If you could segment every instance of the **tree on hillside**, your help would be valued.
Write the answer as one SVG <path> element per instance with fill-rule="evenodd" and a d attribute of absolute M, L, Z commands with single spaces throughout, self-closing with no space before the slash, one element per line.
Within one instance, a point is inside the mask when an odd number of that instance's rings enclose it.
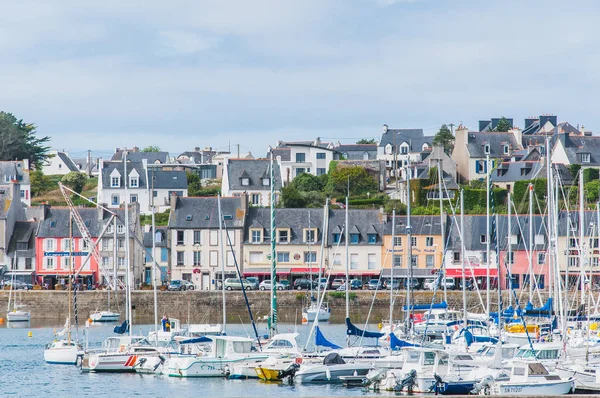
<path fill-rule="evenodd" d="M 88 177 L 86 173 L 78 172 L 70 172 L 61 178 L 61 182 L 65 185 L 73 190 L 78 193 L 81 193 L 87 181 Z"/>
<path fill-rule="evenodd" d="M 501 117 L 494 131 L 497 132 L 508 132 L 511 128 L 511 126 L 507 119 L 505 117 Z"/>
<path fill-rule="evenodd" d="M 351 197 L 352 196 L 366 194 L 367 192 L 374 193 L 378 191 L 378 183 L 376 179 L 367 173 L 367 171 L 362 166 L 353 166 L 349 167 L 337 167 L 333 170 L 330 170 L 330 174 L 326 190 L 327 193 L 335 195 L 346 195 L 349 187 Z"/>
<path fill-rule="evenodd" d="M 294 178 L 291 184 L 295 186 L 296 189 L 301 192 L 316 191 L 322 191 L 323 187 L 320 178 L 309 173 L 303 173 Z"/>
<path fill-rule="evenodd" d="M 39 169 L 42 165 L 49 156 L 48 152 L 50 147 L 45 145 L 51 139 L 48 137 L 37 138 L 35 134 L 36 132 L 36 126 L 31 123 L 25 123 L 22 119 L 18 119 L 10 113 L 0 111 L 0 160 L 16 160 L 28 159 L 32 168 Z"/>
<path fill-rule="evenodd" d="M 199 194 L 202 188 L 200 177 L 195 173 L 191 172 L 187 172 L 186 175 L 187 175 L 188 191 L 188 196 L 192 197 L 197 196 L 199 196 Z"/>
<path fill-rule="evenodd" d="M 373 139 L 365 139 L 363 138 L 356 142 L 356 144 L 376 144 L 376 140 L 372 138 Z"/>
<path fill-rule="evenodd" d="M 160 152 L 161 150 L 162 149 L 158 146 L 154 146 L 150 145 L 142 149 L 141 152 Z"/>
<path fill-rule="evenodd" d="M 288 186 L 282 188 L 281 192 L 282 206 L 288 208 L 301 208 L 305 207 L 306 201 L 301 195 L 297 188 L 292 184 Z"/>
<path fill-rule="evenodd" d="M 57 188 L 56 184 L 47 176 L 43 174 L 41 170 L 30 171 L 30 175 L 31 195 L 34 197 L 39 196 L 45 193 Z"/>
<path fill-rule="evenodd" d="M 442 145 L 446 154 L 451 155 L 454 148 L 455 137 L 445 123 L 440 128 L 438 132 L 434 137 L 433 144 L 438 145 Z"/>

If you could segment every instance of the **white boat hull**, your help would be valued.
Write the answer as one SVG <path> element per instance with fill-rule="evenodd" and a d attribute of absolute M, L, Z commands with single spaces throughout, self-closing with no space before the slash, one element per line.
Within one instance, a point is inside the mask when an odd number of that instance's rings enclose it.
<path fill-rule="evenodd" d="M 90 316 L 90 320 L 91 318 L 93 322 L 118 322 L 120 319 L 120 315 L 119 313 L 115 313 L 111 311 L 102 311 L 100 312 L 92 313 Z"/>
<path fill-rule="evenodd" d="M 53 364 L 76 365 L 79 357 L 82 353 L 77 346 L 57 346 L 55 347 L 46 348 L 44 352 L 44 359 L 46 363 Z"/>
<path fill-rule="evenodd" d="M 330 318 L 331 313 L 329 310 L 321 308 L 317 311 L 316 309 L 309 309 L 303 312 L 302 317 L 308 322 L 313 322 L 318 315 L 318 321 L 328 321 Z"/>
<path fill-rule="evenodd" d="M 99 354 L 88 354 L 84 356 L 82 363 L 82 371 L 97 372 L 134 372 L 135 368 L 134 367 L 138 360 L 139 355 L 126 353 L 120 353 L 110 354 L 103 353 Z"/>
<path fill-rule="evenodd" d="M 7 313 L 7 321 L 10 322 L 26 322 L 30 321 L 30 313 L 26 311 L 16 310 Z"/>
<path fill-rule="evenodd" d="M 366 376 L 368 372 L 373 368 L 369 363 L 356 363 L 351 363 L 331 365 L 314 365 L 305 367 L 303 370 L 302 366 L 295 376 L 295 381 L 302 384 L 315 383 L 342 383 L 345 381 L 339 377 L 348 376 Z"/>
<path fill-rule="evenodd" d="M 569 379 L 567 380 L 560 380 L 535 383 L 503 382 L 497 382 L 492 388 L 492 395 L 511 396 L 551 396 L 568 394 L 574 390 L 574 379 Z"/>
<path fill-rule="evenodd" d="M 252 366 L 252 372 L 256 366 L 268 357 L 262 355 L 256 357 L 233 359 L 218 359 L 210 357 L 182 356 L 169 358 L 166 368 L 166 373 L 172 377 L 223 377 L 232 369 L 237 366 L 240 370 L 244 367 L 248 367 Z M 254 372 L 253 377 L 256 378 L 256 373 Z M 241 379 L 242 374 L 240 371 L 239 375 Z M 251 375 L 246 371 L 244 374 Z"/>

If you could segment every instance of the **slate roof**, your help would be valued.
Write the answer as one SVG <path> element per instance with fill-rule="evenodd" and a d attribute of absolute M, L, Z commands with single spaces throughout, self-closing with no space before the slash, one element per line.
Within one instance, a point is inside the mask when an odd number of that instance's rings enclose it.
<path fill-rule="evenodd" d="M 377 241 L 376 245 L 382 245 L 383 229 L 383 215 L 377 210 L 348 209 L 348 221 L 349 231 L 352 231 L 356 227 L 359 232 L 359 244 L 365 245 L 368 244 L 368 232 L 371 225 L 377 232 Z M 337 227 L 338 227 L 345 231 L 343 227 L 345 223 L 345 210 L 330 210 L 329 221 L 329 242 L 334 242 L 333 234 Z"/>
<path fill-rule="evenodd" d="M 142 162 L 143 158 L 147 160 L 148 164 L 159 162 L 164 164 L 169 162 L 169 153 L 164 151 L 156 152 L 134 152 L 130 150 L 127 153 L 127 160 L 133 162 Z M 117 150 L 113 155 L 111 160 L 116 161 L 123 161 L 123 150 Z"/>
<path fill-rule="evenodd" d="M 504 144 L 508 144 L 510 147 L 510 151 L 521 149 L 521 144 L 517 142 L 513 134 L 511 133 L 506 133 L 468 132 L 468 143 L 467 145 L 469 154 L 471 158 L 485 158 L 484 145 L 489 143 L 490 149 L 490 158 L 497 158 L 506 157 L 503 151 Z"/>
<path fill-rule="evenodd" d="M 270 159 L 229 159 L 227 165 L 229 185 L 229 189 L 235 191 L 255 191 L 257 190 L 270 191 L 270 186 L 263 185 L 261 178 L 265 173 L 270 176 Z M 274 175 L 275 179 L 274 183 L 275 190 L 281 190 L 281 175 L 278 162 L 274 160 Z M 249 185 L 245 186 L 241 184 L 242 175 L 247 176 L 250 180 Z"/>
<path fill-rule="evenodd" d="M 570 136 L 566 134 L 560 134 L 559 138 L 564 144 L 565 151 L 570 163 L 581 164 L 585 166 L 600 166 L 600 136 Z M 590 163 L 581 163 L 581 153 L 590 153 Z"/>
<path fill-rule="evenodd" d="M 155 247 L 168 247 L 167 228 L 166 226 L 156 226 L 156 231 L 162 233 L 162 239 L 155 242 Z M 153 236 L 152 230 L 148 232 L 144 232 L 143 241 L 144 247 L 148 248 L 152 248 L 152 234 Z"/>
<path fill-rule="evenodd" d="M 291 148 L 287 147 L 283 147 L 281 148 L 274 148 L 273 150 L 273 154 L 275 160 L 278 156 L 280 156 L 282 161 L 290 161 L 291 159 Z M 266 158 L 270 158 L 270 154 L 267 154 Z"/>
<path fill-rule="evenodd" d="M 565 212 L 567 211 L 560 211 L 558 217 L 558 236 L 565 236 L 570 235 L 570 237 L 578 238 L 579 236 L 578 226 L 579 222 L 579 212 L 577 211 Z M 584 211 L 584 217 L 586 229 L 585 232 L 585 236 L 589 238 L 591 231 L 591 225 L 597 223 L 596 215 L 596 211 Z M 572 226 L 571 227 L 571 232 L 572 233 L 568 234 L 568 225 Z M 598 232 L 594 232 L 594 236 L 595 234 Z M 569 223 L 569 219 L 571 220 Z"/>
<path fill-rule="evenodd" d="M 74 171 L 76 172 L 80 171 L 76 165 L 72 160 L 66 153 L 62 152 L 57 152 L 56 156 L 61 159 L 61 160 L 67 167 L 70 171 Z"/>
<path fill-rule="evenodd" d="M 39 221 L 38 233 L 37 238 L 58 238 L 62 237 L 65 238 L 70 236 L 69 207 L 57 207 L 47 206 L 45 209 L 45 218 Z M 110 220 L 112 214 L 99 208 L 76 208 L 79 214 L 85 223 L 89 232 L 92 237 L 98 237 L 102 231 L 103 226 Z M 130 229 L 133 231 L 137 230 L 139 225 L 139 218 L 137 215 L 138 209 L 134 206 L 129 206 L 130 218 Z M 111 209 L 121 220 L 124 220 L 125 208 Z M 73 222 L 73 237 L 78 238 L 82 236 L 75 222 Z"/>
<path fill-rule="evenodd" d="M 79 171 L 83 172 L 87 172 L 87 158 L 74 158 L 73 161 L 78 168 Z M 98 167 L 98 165 L 96 161 L 92 157 L 91 164 L 91 171 L 93 172 L 97 171 Z"/>
<path fill-rule="evenodd" d="M 308 227 L 308 215 L 310 212 L 311 228 L 317 228 L 318 233 L 313 244 L 320 244 L 323 234 L 322 228 L 323 224 L 323 210 L 318 208 L 308 209 L 283 208 L 276 210 L 275 221 L 276 228 L 290 228 L 291 232 L 290 240 L 290 244 L 305 244 L 303 237 L 303 230 Z M 246 228 L 244 242 L 251 245 L 250 240 L 250 228 L 263 228 L 263 243 L 270 243 L 271 226 L 270 209 L 260 208 L 249 208 L 247 220 L 250 227 Z"/>
<path fill-rule="evenodd" d="M 512 182 L 524 180 L 530 180 L 537 177 L 539 172 L 544 166 L 544 163 L 533 161 L 517 161 L 513 162 L 502 162 L 492 173 L 492 182 Z"/>
<path fill-rule="evenodd" d="M 149 167 L 148 174 L 150 181 L 150 186 L 156 189 L 187 189 L 187 176 L 185 171 L 179 170 L 157 170 L 153 167 Z M 121 176 L 120 188 L 124 188 L 125 179 L 124 176 L 124 166 L 123 162 L 104 162 L 101 174 L 103 188 L 116 188 L 111 186 L 111 173 L 116 169 Z M 131 162 L 127 161 L 127 172 L 129 175 L 134 168 L 139 175 L 138 188 L 147 188 L 146 172 L 141 162 Z"/>
<path fill-rule="evenodd" d="M 428 215 L 426 216 L 411 216 L 411 227 L 413 235 L 441 235 L 441 224 L 439 215 Z M 394 235 L 406 235 L 407 233 L 406 229 L 407 223 L 407 216 L 396 216 L 395 218 L 389 217 L 388 223 L 385 223 L 385 235 L 392 235 L 392 228 L 394 220 L 396 221 Z M 446 220 L 444 224 L 448 224 Z"/>
<path fill-rule="evenodd" d="M 380 141 L 378 145 L 380 147 L 384 147 L 388 144 L 392 144 L 392 150 L 396 150 L 396 147 L 398 147 L 405 142 L 409 144 L 409 152 L 421 152 L 422 150 L 423 144 L 427 143 L 431 147 L 434 137 L 435 136 L 423 136 L 423 129 L 389 129 L 383 133 Z"/>
<path fill-rule="evenodd" d="M 8 253 L 10 257 L 14 257 L 14 253 L 16 252 L 17 257 L 34 257 L 36 253 L 35 243 L 36 231 L 38 227 L 38 222 L 30 221 L 16 221 L 11 239 L 9 244 Z M 16 250 L 17 244 L 24 242 L 28 244 L 27 250 Z"/>
<path fill-rule="evenodd" d="M 219 229 L 218 199 L 215 197 L 177 197 L 175 208 L 171 210 L 169 220 L 168 227 L 172 229 Z M 225 197 L 221 198 L 222 217 L 232 216 L 232 220 L 225 220 L 228 228 L 241 228 L 244 226 L 245 214 L 242 201 L 245 198 L 237 197 Z"/>
<path fill-rule="evenodd" d="M 347 154 L 347 160 L 363 160 L 363 155 L 366 151 L 369 155 L 369 159 L 375 159 L 377 155 L 377 144 L 341 144 L 334 149 L 341 154 Z"/>
<path fill-rule="evenodd" d="M 30 184 L 29 173 L 28 171 L 24 171 L 24 161 L 0 161 L 0 184 L 5 184 L 5 176 L 16 176 L 20 184 Z"/>

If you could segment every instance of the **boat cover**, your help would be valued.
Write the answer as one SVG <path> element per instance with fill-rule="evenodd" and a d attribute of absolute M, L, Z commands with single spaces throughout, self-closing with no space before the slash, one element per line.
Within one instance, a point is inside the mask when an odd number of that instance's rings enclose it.
<path fill-rule="evenodd" d="M 371 338 L 379 338 L 384 336 L 385 334 L 384 333 L 374 332 L 364 331 L 358 328 L 354 325 L 351 322 L 349 318 L 346 318 L 347 331 L 347 335 L 360 336 L 360 337 Z"/>
<path fill-rule="evenodd" d="M 420 310 L 441 309 L 445 309 L 448 307 L 447 302 L 443 301 L 439 303 L 429 304 L 423 304 L 408 306 L 405 305 L 403 308 L 404 311 L 411 310 Z"/>
<path fill-rule="evenodd" d="M 474 335 L 469 330 L 465 330 L 464 333 L 465 341 L 468 347 L 475 342 L 481 343 L 486 342 L 497 343 L 499 339 L 492 337 L 488 336 Z"/>
<path fill-rule="evenodd" d="M 202 337 L 193 338 L 180 341 L 180 344 L 188 344 L 205 343 L 210 342 L 213 340 L 205 336 L 200 336 Z"/>
<path fill-rule="evenodd" d="M 317 325 L 315 328 L 315 336 L 316 340 L 315 342 L 316 346 L 320 346 L 327 347 L 334 349 L 338 349 L 341 348 L 341 347 L 327 340 L 320 330 L 320 329 Z"/>
<path fill-rule="evenodd" d="M 120 326 L 115 326 L 114 330 L 114 333 L 120 334 L 124 334 L 128 332 L 129 330 L 129 323 L 126 319 Z"/>
<path fill-rule="evenodd" d="M 390 333 L 390 348 L 393 350 L 398 350 L 404 347 L 410 347 L 419 346 L 416 344 L 410 343 L 404 340 L 399 339 L 394 333 Z"/>
<path fill-rule="evenodd" d="M 330 353 L 324 358 L 323 363 L 323 365 L 328 365 L 345 364 L 345 362 L 341 356 L 337 353 Z"/>
<path fill-rule="evenodd" d="M 531 302 L 528 302 L 527 306 L 525 307 L 524 314 L 526 316 L 549 317 L 553 314 L 553 310 L 552 305 L 553 304 L 552 297 L 549 297 L 543 307 L 539 308 L 534 308 Z"/>

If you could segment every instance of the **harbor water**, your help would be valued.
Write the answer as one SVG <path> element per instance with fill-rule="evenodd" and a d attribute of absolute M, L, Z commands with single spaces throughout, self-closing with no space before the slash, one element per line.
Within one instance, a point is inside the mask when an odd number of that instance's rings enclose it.
<path fill-rule="evenodd" d="M 323 396 L 390 396 L 394 393 L 376 393 L 360 387 L 352 387 L 325 385 L 293 385 L 277 383 L 266 383 L 256 380 L 227 380 L 223 378 L 196 378 L 182 379 L 159 375 L 82 373 L 78 366 L 49 365 L 44 362 L 43 355 L 45 345 L 52 340 L 54 330 L 61 330 L 63 325 L 36 323 L 28 324 L 0 324 L 0 395 L 22 397 L 81 397 L 85 396 L 104 397 L 130 397 L 134 396 L 153 397 L 279 397 Z M 100 324 L 89 327 L 89 347 L 99 347 L 106 337 L 113 335 L 114 324 Z M 341 345 L 345 343 L 345 324 L 325 324 L 320 326 L 327 337 Z M 300 335 L 298 340 L 303 346 L 310 331 L 310 325 L 279 324 L 279 332 L 297 331 Z M 227 332 L 232 335 L 251 336 L 251 326 L 239 324 L 227 324 Z M 145 335 L 154 327 L 147 325 L 134 325 L 133 333 Z M 266 334 L 266 326 L 260 325 L 259 334 Z M 83 328 L 79 328 L 79 337 L 83 342 Z M 370 330 L 376 330 L 376 326 L 370 326 Z"/>

